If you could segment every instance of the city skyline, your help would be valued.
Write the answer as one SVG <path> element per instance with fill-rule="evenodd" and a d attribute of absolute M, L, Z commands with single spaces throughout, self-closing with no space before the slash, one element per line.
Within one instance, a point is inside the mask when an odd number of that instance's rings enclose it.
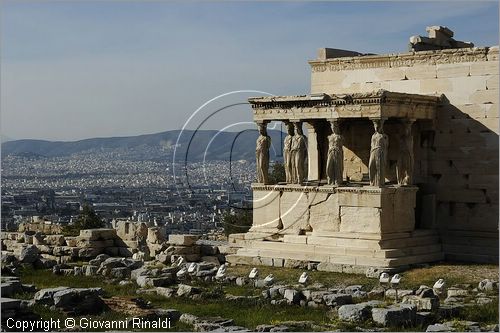
<path fill-rule="evenodd" d="M 317 48 L 332 47 L 370 53 L 406 52 L 409 36 L 423 34 L 427 25 L 447 25 L 454 31 L 456 39 L 474 42 L 476 46 L 498 45 L 498 2 L 351 2 L 305 3 L 297 2 L 263 3 L 133 2 L 49 2 L 37 3 L 4 1 L 2 5 L 1 92 L 2 135 L 14 139 L 78 140 L 97 137 L 131 136 L 197 126 L 210 113 L 229 104 L 244 103 L 248 97 L 260 94 L 252 92 L 229 95 L 211 104 L 195 123 L 185 124 L 191 114 L 207 101 L 221 94 L 236 90 L 255 90 L 280 95 L 308 93 L 310 82 L 308 59 L 315 59 Z M 203 125 L 202 129 L 219 129 L 241 122 L 251 127 L 251 113 L 248 105 L 240 104 L 225 110 Z M 228 130 L 241 130 L 241 126 Z"/>

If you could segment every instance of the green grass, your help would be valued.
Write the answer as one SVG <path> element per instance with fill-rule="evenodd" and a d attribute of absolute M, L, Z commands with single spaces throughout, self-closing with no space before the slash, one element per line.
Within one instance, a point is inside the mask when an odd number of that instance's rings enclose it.
<path fill-rule="evenodd" d="M 39 289 L 63 286 L 84 288 L 101 287 L 104 291 L 104 297 L 120 296 L 125 297 L 137 297 L 136 290 L 139 287 L 135 284 L 125 286 L 121 286 L 116 283 L 106 282 L 102 277 L 78 276 L 68 276 L 54 275 L 51 270 L 43 270 L 23 269 L 20 276 L 22 283 L 35 285 Z M 39 315 L 44 319 L 59 319 L 64 320 L 68 316 L 59 310 L 53 310 L 48 307 L 37 304 L 33 308 L 33 312 Z M 126 315 L 113 311 L 107 311 L 100 315 L 88 317 L 84 316 L 86 318 L 92 318 L 100 321 L 107 320 L 122 320 L 126 318 Z M 178 322 L 172 324 L 170 331 L 192 331 L 192 326 Z M 21 293 L 14 296 L 15 298 L 24 299 L 31 299 L 34 295 L 30 293 Z M 104 331 L 107 329 L 89 329 L 85 331 Z M 77 321 L 83 317 L 74 317 Z M 162 329 L 149 331 L 164 331 Z"/>
<path fill-rule="evenodd" d="M 51 270 L 42 270 L 24 269 L 20 274 L 22 284 L 34 284 L 38 289 L 51 288 L 62 286 L 87 288 L 100 287 L 104 290 L 106 297 L 110 297 L 115 295 L 126 296 L 136 295 L 135 290 L 138 288 L 136 284 L 122 286 L 117 283 L 105 280 L 103 277 L 83 276 L 74 276 L 54 275 Z"/>
<path fill-rule="evenodd" d="M 62 312 L 58 310 L 50 309 L 52 308 L 43 305 L 37 304 L 35 304 L 32 309 L 34 313 L 38 314 L 43 320 L 49 320 L 51 319 L 56 320 L 61 319 L 59 320 L 63 320 L 68 317 Z"/>
<path fill-rule="evenodd" d="M 326 308 L 305 308 L 287 305 L 272 305 L 262 299 L 255 300 L 245 299 L 229 301 L 224 297 L 224 293 L 239 296 L 249 296 L 260 295 L 262 290 L 251 286 L 219 285 L 192 281 L 187 283 L 202 288 L 202 298 L 195 300 L 187 298 L 167 298 L 153 294 L 136 295 L 137 285 L 120 286 L 116 283 L 108 282 L 102 277 L 72 276 L 56 276 L 49 270 L 34 270 L 26 269 L 21 272 L 21 283 L 34 284 L 38 289 L 62 286 L 77 287 L 102 287 L 105 292 L 105 297 L 117 296 L 126 297 L 140 297 L 151 302 L 156 307 L 174 309 L 201 317 L 222 317 L 234 320 L 235 325 L 252 329 L 261 324 L 271 324 L 276 325 L 289 321 L 310 321 L 318 326 L 312 326 L 302 330 L 339 329 L 352 332 L 357 326 L 366 327 L 375 327 L 373 323 L 368 322 L 355 325 L 338 321 L 333 312 Z M 445 278 L 449 286 L 458 283 L 469 283 L 476 287 L 481 278 L 494 278 L 494 274 L 498 274 L 498 266 L 488 265 L 436 265 L 425 268 L 413 269 L 403 273 L 403 288 L 416 288 L 422 284 L 431 285 L 439 278 Z M 355 284 L 362 284 L 366 291 L 379 284 L 377 279 L 370 279 L 362 275 L 310 271 L 311 283 L 321 283 L 328 287 L 343 287 Z M 498 298 L 493 303 L 464 308 L 456 319 L 475 321 L 485 324 L 498 323 Z M 272 272 L 276 280 L 276 284 L 296 284 L 302 270 L 282 268 L 259 267 L 261 278 Z M 64 314 L 36 304 L 36 312 L 44 318 L 64 318 Z M 235 266 L 229 268 L 229 273 L 247 277 L 250 267 Z M 95 318 L 122 318 L 123 314 L 109 311 Z M 191 331 L 193 327 L 178 323 L 171 330 Z M 31 294 L 20 294 L 18 298 L 31 298 Z M 424 328 L 403 328 L 403 330 L 421 330 Z"/>
<path fill-rule="evenodd" d="M 194 300 L 182 298 L 172 298 L 168 299 L 154 295 L 145 295 L 144 298 L 152 302 L 155 306 L 163 308 L 173 308 L 185 313 L 189 313 L 201 317 L 220 317 L 232 319 L 234 320 L 235 325 L 242 326 L 252 329 L 261 324 L 277 324 L 287 321 L 312 321 L 317 324 L 329 324 L 331 321 L 325 309 L 302 308 L 298 306 L 276 305 L 272 305 L 266 302 L 256 302 L 252 300 L 244 300 L 230 301 L 223 299 L 208 299 Z"/>
<path fill-rule="evenodd" d="M 33 292 L 20 292 L 19 293 L 15 293 L 13 296 L 12 294 L 12 298 L 17 299 L 25 300 L 29 300 L 33 299 L 35 293 Z"/>
<path fill-rule="evenodd" d="M 275 306 L 263 301 L 246 300 L 228 301 L 216 289 L 212 285 L 212 289 L 204 290 L 204 299 L 194 300 L 187 298 L 172 298 L 168 299 L 161 296 L 148 294 L 140 295 L 144 299 L 151 301 L 155 307 L 176 309 L 184 313 L 189 313 L 202 317 L 221 317 L 233 319 L 236 325 L 242 326 L 253 329 L 260 324 L 278 324 L 284 321 L 297 321 L 308 320 L 320 324 L 330 323 L 326 308 L 320 309 L 302 308 L 298 306 L 289 306 L 283 305 Z M 21 274 L 22 283 L 34 284 L 38 289 L 62 286 L 81 287 L 102 287 L 106 297 L 117 296 L 138 296 L 135 292 L 137 285 L 122 286 L 104 282 L 102 278 L 82 276 L 54 276 L 50 270 L 24 270 Z M 51 310 L 42 306 L 37 306 L 37 313 L 48 318 L 65 317 L 60 312 Z M 234 294 L 245 294 L 245 287 L 225 286 Z M 187 330 L 193 329 L 179 323 L 172 329 Z M 98 318 L 104 318 L 116 315 L 112 312 L 108 312 Z M 250 286 L 249 293 L 254 292 Z"/>
<path fill-rule="evenodd" d="M 488 304 L 464 307 L 460 312 L 459 317 L 455 319 L 473 321 L 481 323 L 490 324 L 494 324 L 499 323 L 499 303 L 498 298 L 495 298 L 494 301 Z"/>
<path fill-rule="evenodd" d="M 253 288 L 250 286 L 224 285 L 226 286 L 223 286 L 223 289 L 226 294 L 230 294 L 236 296 L 259 296 L 263 293 L 261 289 Z"/>

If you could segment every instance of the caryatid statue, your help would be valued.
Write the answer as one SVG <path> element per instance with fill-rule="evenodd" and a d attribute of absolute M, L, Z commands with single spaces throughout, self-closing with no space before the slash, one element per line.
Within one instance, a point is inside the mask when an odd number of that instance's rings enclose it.
<path fill-rule="evenodd" d="M 400 149 L 399 153 L 396 167 L 397 179 L 399 185 L 411 185 L 412 183 L 413 168 L 414 162 L 413 148 L 412 121 L 408 121 L 404 123 L 404 127 L 402 135 L 400 137 L 399 149 Z"/>
<path fill-rule="evenodd" d="M 373 121 L 375 132 L 372 136 L 371 141 L 371 146 L 369 162 L 369 178 L 371 186 L 376 186 L 380 187 L 384 186 L 385 182 L 385 169 L 388 151 L 388 144 L 389 144 L 387 135 L 383 133 L 383 124 L 384 120 L 375 120 Z"/>
<path fill-rule="evenodd" d="M 257 175 L 257 182 L 259 183 L 268 184 L 269 155 L 269 150 L 271 142 L 271 138 L 267 135 L 266 124 L 264 123 L 258 123 L 260 134 L 256 142 L 256 153 Z"/>
<path fill-rule="evenodd" d="M 343 164 L 344 160 L 343 151 L 343 139 L 340 133 L 338 121 L 331 121 L 332 134 L 328 136 L 328 145 L 327 172 L 327 181 L 329 185 L 333 185 L 337 186 L 342 185 L 343 181 Z"/>
<path fill-rule="evenodd" d="M 294 128 L 292 123 L 288 122 L 287 124 L 287 129 L 288 135 L 285 137 L 284 142 L 283 152 L 284 160 L 284 164 L 286 179 L 286 183 L 295 183 L 294 178 L 295 180 L 293 169 L 292 155 L 291 151 L 292 143 L 294 132 Z"/>
<path fill-rule="evenodd" d="M 293 163 L 293 167 L 294 183 L 299 184 L 304 180 L 305 176 L 305 162 L 307 146 L 306 142 L 306 138 L 303 134 L 302 129 L 302 123 L 298 122 L 294 122 L 295 135 L 293 136 L 291 148 Z"/>

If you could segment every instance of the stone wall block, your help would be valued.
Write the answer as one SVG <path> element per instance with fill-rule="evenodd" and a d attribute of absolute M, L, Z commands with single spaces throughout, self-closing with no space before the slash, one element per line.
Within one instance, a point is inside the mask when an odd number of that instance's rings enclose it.
<path fill-rule="evenodd" d="M 498 90 L 499 86 L 499 75 L 490 75 L 487 79 L 486 84 L 486 88 L 489 90 Z"/>
<path fill-rule="evenodd" d="M 434 65 L 420 65 L 422 66 L 407 67 L 403 67 L 406 79 L 410 80 L 429 79 L 433 79 L 437 77 L 437 67 Z"/>
<path fill-rule="evenodd" d="M 470 75 L 470 64 L 472 63 L 459 63 L 457 64 L 453 63 L 451 64 L 437 64 L 437 78 L 443 78 L 462 77 L 466 77 Z"/>
<path fill-rule="evenodd" d="M 487 61 L 485 62 L 477 62 L 471 63 L 470 70 L 470 74 L 471 76 L 484 75 L 498 75 L 499 71 L 499 65 L 497 61 Z"/>

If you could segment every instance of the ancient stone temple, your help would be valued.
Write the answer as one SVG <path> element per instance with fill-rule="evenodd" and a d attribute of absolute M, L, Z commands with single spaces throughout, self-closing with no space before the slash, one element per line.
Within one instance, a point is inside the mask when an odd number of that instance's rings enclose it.
<path fill-rule="evenodd" d="M 438 27 L 428 27 L 429 37 L 410 37 L 410 53 L 382 55 L 362 55 L 356 52 L 320 48 L 318 59 L 310 61 L 312 86 L 310 95 L 249 98 L 260 133 L 257 151 L 259 182 L 253 185 L 253 225 L 248 233 L 230 235 L 230 241 L 242 247 L 227 259 L 233 263 L 281 266 L 292 261 L 320 263 L 319 268 L 334 271 L 365 271 L 368 267 L 400 268 L 408 265 L 445 259 L 481 262 L 498 262 L 498 47 L 474 48 L 472 43 L 456 42 L 450 29 Z M 268 184 L 268 152 L 261 147 L 270 147 L 265 125 L 274 121 L 284 122 L 289 131 L 283 143 L 286 183 Z"/>

